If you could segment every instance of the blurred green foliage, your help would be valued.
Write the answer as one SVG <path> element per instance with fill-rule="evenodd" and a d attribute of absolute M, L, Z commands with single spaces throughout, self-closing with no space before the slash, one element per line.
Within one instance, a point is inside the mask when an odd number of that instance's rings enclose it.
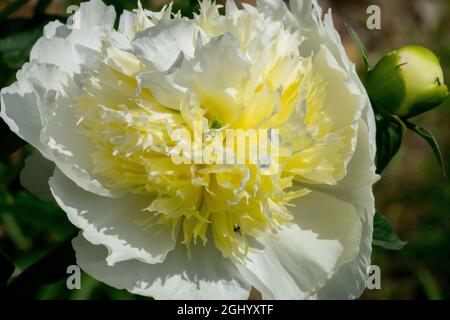
<path fill-rule="evenodd" d="M 450 220 L 449 216 L 450 188 L 448 181 L 442 178 L 429 148 L 422 140 L 409 133 L 404 136 L 404 144 L 396 157 L 383 173 L 383 179 L 375 186 L 377 207 L 393 221 L 393 227 L 408 244 L 400 251 L 389 251 L 379 248 L 374 249 L 373 262 L 382 268 L 382 290 L 367 290 L 363 298 L 378 299 L 410 299 L 415 298 L 438 299 L 450 299 Z M 24 164 L 24 159 L 32 152 L 31 148 L 9 131 L 6 125 L 0 120 L 0 266 L 0 291 L 12 270 L 12 263 L 16 267 L 9 283 L 13 288 L 4 294 L 24 298 L 47 299 L 143 299 L 121 290 L 114 290 L 83 273 L 81 290 L 67 290 L 65 268 L 74 259 L 67 240 L 76 230 L 67 220 L 65 214 L 53 203 L 40 200 L 22 188 L 20 184 L 19 174 Z M 0 87 L 4 87 L 15 81 L 15 73 L 28 59 L 31 47 L 42 34 L 42 29 L 45 24 L 56 19 L 65 20 L 65 8 L 80 1 L 62 0 L 58 15 L 48 13 L 52 0 L 39 0 L 35 6 L 30 6 L 26 0 L 9 0 L 0 10 Z M 380 32 L 374 36 L 365 30 L 365 9 L 370 2 L 339 1 L 328 1 L 335 11 L 335 16 L 341 34 L 346 34 L 343 21 L 353 26 L 359 32 L 363 31 L 363 42 L 368 44 L 369 54 L 374 61 L 384 53 L 398 46 L 428 37 L 429 43 L 424 43 L 439 53 L 446 74 L 450 75 L 450 31 L 446 18 L 425 33 L 418 26 L 410 25 L 412 32 L 402 37 L 400 44 L 390 40 L 392 28 Z M 448 121 L 450 113 L 450 102 L 448 101 L 436 111 L 418 118 L 416 122 L 434 131 L 446 156 L 444 166 L 448 168 L 450 163 L 450 138 L 448 134 Z M 184 15 L 190 16 L 199 8 L 196 0 L 175 0 L 174 11 L 180 10 Z M 136 7 L 136 0 L 105 0 L 109 4 L 113 4 L 119 13 L 125 9 L 130 10 Z M 27 18 L 14 15 L 24 4 L 31 13 Z M 142 1 L 145 8 L 154 9 L 161 7 L 162 2 Z M 405 7 L 404 12 L 409 12 L 410 4 L 415 1 L 399 0 Z M 444 1 L 446 13 L 450 17 L 450 1 Z M 385 220 L 381 219 L 377 222 L 386 227 Z M 347 15 L 350 10 L 359 16 Z M 399 147 L 394 140 L 393 149 Z M 350 44 L 347 40 L 344 35 L 344 44 Z M 383 1 L 376 1 L 383 8 Z"/>
<path fill-rule="evenodd" d="M 402 145 L 398 153 L 382 174 L 382 178 L 374 187 L 377 208 L 388 217 L 397 233 L 407 244 L 402 251 L 389 251 L 374 247 L 372 263 L 380 266 L 382 275 L 381 290 L 366 290 L 363 299 L 450 299 L 450 186 L 448 178 L 444 178 L 429 145 L 409 129 L 404 133 Z M 433 50 L 438 56 L 444 71 L 445 83 L 450 83 L 450 25 L 447 20 L 450 15 L 450 0 L 401 0 L 389 1 L 381 0 L 365 1 L 335 0 L 326 2 L 333 8 L 335 22 L 341 34 L 348 53 L 352 56 L 352 46 L 345 34 L 345 23 L 353 26 L 357 30 L 368 50 L 370 60 L 375 64 L 385 53 L 404 45 L 413 44 L 423 45 Z M 443 155 L 443 166 L 449 173 L 450 163 L 450 131 L 448 125 L 450 114 L 450 99 L 436 109 L 410 120 L 432 132 L 439 144 Z M 369 30 L 365 27 L 367 15 L 365 13 L 367 6 L 374 4 L 380 6 L 382 18 L 382 30 Z M 365 70 L 362 64 L 359 69 Z"/>

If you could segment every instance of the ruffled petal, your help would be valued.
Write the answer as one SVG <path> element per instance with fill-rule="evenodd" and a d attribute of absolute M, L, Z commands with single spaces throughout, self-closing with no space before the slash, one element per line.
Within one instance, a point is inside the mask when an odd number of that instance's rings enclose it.
<path fill-rule="evenodd" d="M 113 199 L 99 196 L 81 189 L 67 178 L 58 169 L 50 180 L 50 186 L 52 193 L 58 204 L 67 214 L 70 221 L 76 226 L 83 230 L 84 237 L 94 244 L 101 244 L 106 246 L 109 252 L 106 261 L 110 266 L 118 262 L 126 260 L 135 259 L 148 263 L 160 263 L 164 260 L 168 252 L 174 249 L 176 243 L 170 232 L 158 232 L 154 229 L 146 228 L 145 222 L 151 214 L 145 210 L 151 202 L 150 197 L 128 195 L 118 199 Z"/>
<path fill-rule="evenodd" d="M 230 261 L 223 258 L 217 249 L 208 243 L 205 247 L 194 247 L 191 251 L 191 257 L 189 261 L 185 247 L 181 246 L 170 252 L 163 263 L 149 265 L 135 260 L 117 263 L 113 266 L 108 266 L 105 261 L 107 253 L 103 247 L 93 245 L 80 235 L 72 241 L 76 254 L 77 264 L 86 272 L 95 278 L 118 289 L 125 289 L 133 293 L 152 297 L 156 299 L 200 299 L 204 300 L 213 299 L 248 299 L 251 288 L 242 278 L 237 270 Z"/>
<path fill-rule="evenodd" d="M 361 188 L 356 192 L 347 192 L 346 198 L 351 199 L 355 204 L 356 210 L 361 220 L 362 227 L 361 240 L 358 254 L 353 260 L 348 262 L 339 268 L 333 276 L 319 292 L 310 298 L 317 299 L 356 299 L 365 291 L 368 275 L 368 269 L 371 264 L 372 239 L 374 208 L 374 199 L 372 194 L 371 185 Z"/>
<path fill-rule="evenodd" d="M 56 101 L 67 97 L 72 89 L 70 77 L 53 65 L 33 63 L 26 63 L 17 74 L 17 81 L 7 88 L 2 89 L 1 94 L 1 101 L 2 107 L 0 115 L 8 125 L 12 131 L 41 151 L 45 156 L 45 151 L 40 139 L 40 133 L 45 122 L 50 113 L 56 108 Z"/>
<path fill-rule="evenodd" d="M 361 241 L 358 255 L 355 259 L 343 265 L 317 294 L 311 297 L 315 299 L 354 299 L 360 296 L 366 288 L 367 272 L 371 262 L 373 222 L 375 207 L 372 189 L 372 184 L 379 178 L 375 173 L 375 169 L 372 151 L 370 143 L 374 138 L 373 133 L 362 120 L 360 120 L 357 146 L 353 157 L 348 166 L 348 175 L 334 188 L 323 187 L 320 191 L 331 195 L 343 201 L 347 201 L 354 204 L 362 225 Z"/>
<path fill-rule="evenodd" d="M 264 239 L 260 241 L 266 248 L 260 253 L 250 253 L 247 260 L 242 263 L 236 262 L 239 269 L 250 283 L 262 293 L 264 299 L 304 299 L 317 292 L 340 266 L 351 260 L 358 254 L 362 225 L 353 205 L 317 191 L 314 192 L 295 201 L 296 206 L 293 213 L 294 219 L 292 224 L 282 227 L 274 239 Z"/>
<path fill-rule="evenodd" d="M 115 22 L 116 14 L 114 6 L 110 5 L 110 6 L 105 5 L 103 1 L 99 0 L 92 0 L 85 2 L 81 3 L 78 11 L 74 14 L 73 19 L 73 24 L 74 28 L 90 31 L 95 28 L 102 27 L 108 29 L 112 29 Z"/>
<path fill-rule="evenodd" d="M 195 24 L 180 18 L 170 20 L 162 20 L 156 25 L 138 33 L 132 43 L 133 51 L 134 54 L 149 61 L 152 66 L 158 71 L 165 71 L 171 67 L 181 52 L 188 57 L 192 57 L 194 52 L 196 29 Z"/>

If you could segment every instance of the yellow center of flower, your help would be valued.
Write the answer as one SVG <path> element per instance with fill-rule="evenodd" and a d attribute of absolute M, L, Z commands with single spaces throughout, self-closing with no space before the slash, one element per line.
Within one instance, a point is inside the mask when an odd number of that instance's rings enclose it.
<path fill-rule="evenodd" d="M 297 34 L 281 28 L 264 55 L 250 45 L 252 39 L 248 33 L 230 27 L 227 31 L 238 41 L 241 53 L 250 61 L 233 88 L 221 87 L 221 83 L 213 83 L 201 70 L 180 99 L 181 105 L 165 105 L 157 99 L 151 89 L 138 82 L 141 72 L 154 71 L 137 56 L 104 43 L 102 63 L 85 78 L 85 91 L 74 107 L 80 129 L 96 146 L 92 155 L 92 171 L 103 178 L 108 188 L 125 190 L 130 193 L 149 195 L 149 205 L 142 220 L 135 222 L 149 228 L 149 232 L 171 232 L 188 246 L 195 245 L 201 240 L 204 244 L 211 235 L 215 245 L 226 257 L 232 256 L 243 258 L 259 237 L 276 236 L 279 226 L 292 220 L 291 201 L 310 192 L 302 184 L 334 184 L 343 176 L 345 156 L 350 147 L 351 132 L 347 130 L 334 131 L 332 118 L 324 106 L 328 86 L 314 67 L 310 58 L 302 58 L 297 50 L 299 38 Z M 207 163 L 175 163 L 173 155 L 180 153 L 180 146 L 190 145 L 191 154 L 211 154 L 211 142 L 222 132 L 229 129 L 278 131 L 279 145 L 272 148 L 277 157 L 270 162 L 277 170 L 267 171 L 267 165 L 261 162 L 251 162 L 247 155 L 240 163 L 219 163 L 217 156 Z M 198 23 L 208 36 L 215 37 L 220 26 L 208 25 L 205 17 L 200 16 Z M 237 74 L 232 66 L 210 65 L 222 74 L 220 79 L 229 79 Z M 266 140 L 244 140 L 245 150 L 271 140 L 270 133 Z M 181 130 L 190 133 L 190 137 L 176 135 Z M 202 132 L 198 141 L 198 123 Z M 251 19 L 243 14 L 241 19 Z"/>

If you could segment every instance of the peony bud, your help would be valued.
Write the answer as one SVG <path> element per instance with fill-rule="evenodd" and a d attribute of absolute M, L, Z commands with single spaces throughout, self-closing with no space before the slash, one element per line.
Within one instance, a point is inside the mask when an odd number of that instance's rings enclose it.
<path fill-rule="evenodd" d="M 425 112 L 441 104 L 448 95 L 448 91 L 447 87 L 444 83 L 443 72 L 438 59 L 432 51 L 422 46 L 414 46 L 410 45 L 391 52 L 384 56 L 377 64 L 372 71 L 369 72 L 367 82 L 367 88 L 370 98 L 374 104 L 401 117 L 409 118 Z"/>

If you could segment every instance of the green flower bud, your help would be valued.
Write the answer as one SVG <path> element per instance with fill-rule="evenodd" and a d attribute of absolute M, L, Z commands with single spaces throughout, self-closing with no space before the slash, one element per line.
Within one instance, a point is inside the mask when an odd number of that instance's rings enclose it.
<path fill-rule="evenodd" d="M 374 104 L 401 117 L 409 118 L 425 112 L 441 104 L 448 95 L 448 91 L 447 87 L 444 83 L 443 72 L 438 59 L 432 51 L 424 47 L 411 45 L 400 48 L 385 55 L 369 73 L 367 80 L 367 88 L 369 96 Z"/>

